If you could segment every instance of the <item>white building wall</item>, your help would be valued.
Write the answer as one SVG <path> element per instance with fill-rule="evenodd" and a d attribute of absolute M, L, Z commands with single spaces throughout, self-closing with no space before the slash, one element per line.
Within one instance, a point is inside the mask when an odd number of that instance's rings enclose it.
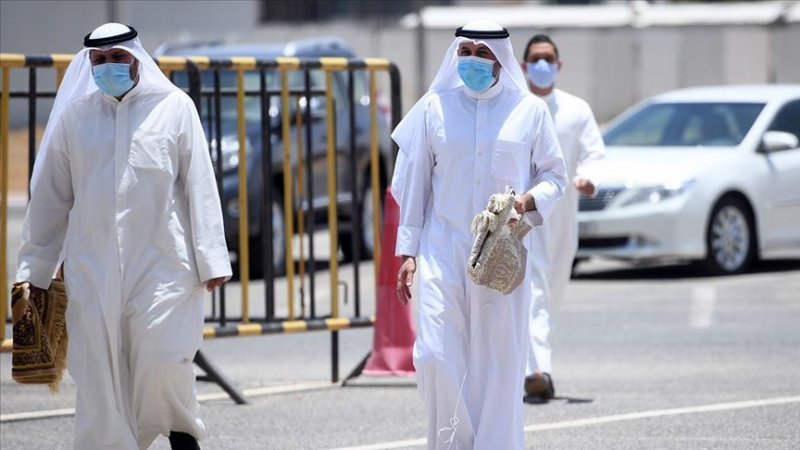
<path fill-rule="evenodd" d="M 517 25 L 510 28 L 516 55 L 521 58 L 524 45 L 534 33 L 548 31 L 559 47 L 565 66 L 557 81 L 560 87 L 586 99 L 592 106 L 600 122 L 605 122 L 632 104 L 649 96 L 675 88 L 711 84 L 780 82 L 800 84 L 800 21 L 792 20 L 789 24 L 695 25 L 655 25 L 638 28 L 627 25 L 551 27 L 547 28 Z M 360 56 L 385 57 L 395 62 L 401 70 L 404 109 L 408 109 L 428 86 L 453 36 L 454 29 L 429 28 L 424 31 L 423 46 L 419 46 L 417 29 L 405 27 L 400 23 L 342 21 L 319 24 L 258 24 L 258 2 L 254 0 L 185 0 L 141 1 L 125 0 L 118 3 L 117 20 L 137 27 L 146 50 L 153 51 L 163 42 L 214 40 L 237 42 L 279 42 L 310 37 L 338 36 L 346 40 Z M 80 49 L 84 34 L 108 19 L 107 2 L 94 0 L 1 0 L 0 5 L 0 52 L 33 54 L 72 53 Z M 24 126 L 28 120 L 25 101 L 14 100 L 12 104 L 12 126 Z M 15 90 L 27 89 L 27 70 L 12 70 L 12 85 Z M 52 90 L 55 78 L 49 70 L 39 70 L 38 86 Z M 40 105 L 39 120 L 45 120 L 49 104 L 44 100 Z"/>

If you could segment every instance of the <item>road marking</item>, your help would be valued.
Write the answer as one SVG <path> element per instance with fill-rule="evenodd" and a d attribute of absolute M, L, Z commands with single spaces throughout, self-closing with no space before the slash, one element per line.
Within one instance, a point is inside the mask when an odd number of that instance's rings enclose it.
<path fill-rule="evenodd" d="M 690 327 L 702 329 L 710 327 L 714 314 L 715 304 L 717 296 L 716 288 L 712 286 L 697 286 L 692 289 L 689 323 Z"/>
<path fill-rule="evenodd" d="M 523 430 L 527 433 L 532 432 L 581 427 L 607 423 L 688 414 L 711 412 L 796 403 L 800 403 L 800 396 L 792 396 L 746 401 L 713 404 L 679 408 L 665 409 L 596 417 L 526 426 Z M 381 450 L 426 445 L 426 438 L 380 443 L 362 446 L 346 447 L 337 448 L 332 450 Z"/>
<path fill-rule="evenodd" d="M 329 382 L 309 382 L 303 383 L 244 389 L 242 392 L 246 398 L 282 394 L 296 392 L 305 392 L 315 390 L 325 389 L 339 386 L 339 384 L 333 384 Z M 34 411 L 26 412 L 4 414 L 0 415 L 0 423 L 29 420 L 54 418 L 72 416 L 75 412 L 75 408 L 65 408 L 63 409 Z M 228 393 L 223 392 L 215 392 L 206 394 L 198 395 L 198 402 L 204 402 L 214 400 L 229 399 Z"/>
<path fill-rule="evenodd" d="M 50 418 L 62 417 L 74 415 L 76 409 L 72 408 L 64 408 L 66 409 L 48 410 L 4 414 L 0 415 L 0 423 L 27 420 Z"/>

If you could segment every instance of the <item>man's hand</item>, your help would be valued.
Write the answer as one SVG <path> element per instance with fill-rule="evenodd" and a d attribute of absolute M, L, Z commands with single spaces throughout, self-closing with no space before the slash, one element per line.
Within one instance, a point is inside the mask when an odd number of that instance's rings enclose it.
<path fill-rule="evenodd" d="M 411 299 L 411 295 L 410 288 L 413 284 L 414 280 L 414 275 L 416 271 L 416 261 L 415 257 L 409 256 L 403 256 L 403 261 L 400 269 L 398 275 L 396 290 L 398 298 L 403 305 L 408 305 L 408 303 Z"/>
<path fill-rule="evenodd" d="M 527 212 L 536 210 L 535 200 L 530 192 L 525 192 L 527 193 L 520 194 L 515 197 L 515 202 L 514 206 L 516 211 L 521 215 Z"/>
<path fill-rule="evenodd" d="M 217 277 L 219 278 L 214 278 L 207 281 L 207 283 L 206 288 L 208 292 L 211 292 L 225 283 L 225 278 L 227 277 Z"/>
<path fill-rule="evenodd" d="M 578 178 L 574 181 L 574 185 L 578 191 L 582 194 L 586 196 L 591 196 L 595 194 L 596 187 L 589 179 L 583 178 Z"/>

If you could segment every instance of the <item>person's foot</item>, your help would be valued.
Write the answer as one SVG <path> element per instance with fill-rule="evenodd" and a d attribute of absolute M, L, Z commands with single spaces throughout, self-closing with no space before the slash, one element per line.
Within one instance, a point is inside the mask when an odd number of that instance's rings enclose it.
<path fill-rule="evenodd" d="M 532 375 L 526 377 L 524 383 L 524 387 L 526 395 L 531 396 L 538 397 L 544 400 L 554 399 L 555 391 L 551 376 L 547 373 L 536 372 Z"/>
<path fill-rule="evenodd" d="M 193 436 L 187 433 L 181 432 L 171 431 L 169 436 L 169 440 L 171 449 L 176 450 L 200 450 L 198 442 Z"/>

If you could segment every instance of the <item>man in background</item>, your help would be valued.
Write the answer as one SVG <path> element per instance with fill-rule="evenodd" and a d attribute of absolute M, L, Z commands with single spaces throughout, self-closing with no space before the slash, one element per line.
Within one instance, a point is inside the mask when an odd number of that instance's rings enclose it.
<path fill-rule="evenodd" d="M 562 66 L 557 46 L 548 35 L 538 34 L 531 38 L 524 51 L 522 64 L 531 92 L 546 102 L 553 120 L 567 170 L 567 179 L 572 181 L 565 190 L 563 198 L 555 207 L 549 220 L 532 231 L 532 248 L 529 254 L 529 267 L 532 276 L 533 290 L 529 324 L 530 341 L 524 386 L 526 394 L 550 400 L 555 394 L 552 373 L 550 334 L 555 325 L 555 314 L 565 294 L 578 244 L 577 213 L 579 195 L 594 196 L 597 192 L 597 181 L 589 176 L 587 166 L 592 162 L 604 157 L 605 150 L 602 138 L 591 109 L 585 101 L 556 87 L 556 77 Z"/>

